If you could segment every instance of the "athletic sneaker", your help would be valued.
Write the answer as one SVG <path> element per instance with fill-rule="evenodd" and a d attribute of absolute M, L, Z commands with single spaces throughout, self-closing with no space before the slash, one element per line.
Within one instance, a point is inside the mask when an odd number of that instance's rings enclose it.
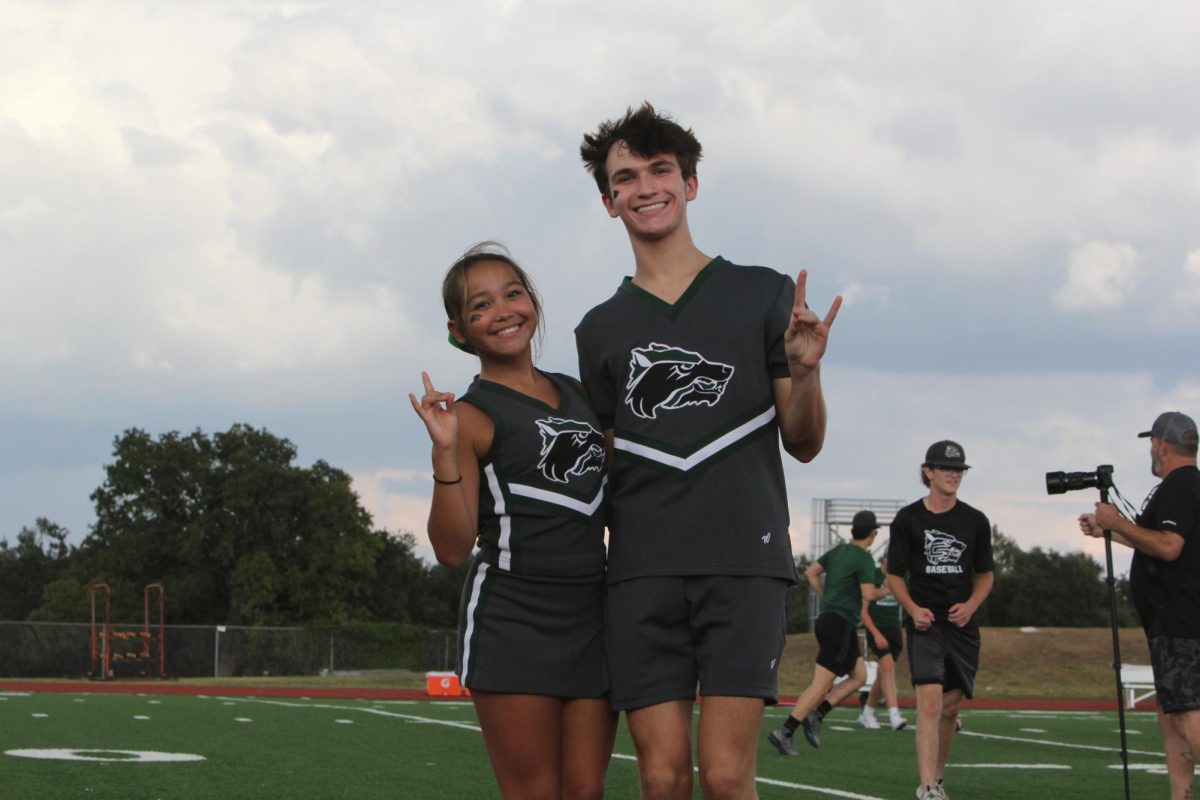
<path fill-rule="evenodd" d="M 916 791 L 917 800 L 948 800 L 940 784 L 929 787 L 918 787 Z"/>
<path fill-rule="evenodd" d="M 812 747 L 819 748 L 820 744 L 820 733 L 822 721 L 815 711 L 809 714 L 802 722 L 803 729 L 805 738 Z"/>
<path fill-rule="evenodd" d="M 940 800 L 950 800 L 949 796 L 946 792 L 944 786 L 944 779 L 939 779 L 936 788 L 941 792 L 940 796 Z"/>
<path fill-rule="evenodd" d="M 871 729 L 880 729 L 880 724 L 876 719 L 873 712 L 870 712 L 864 709 L 857 720 L 864 728 Z"/>
<path fill-rule="evenodd" d="M 799 752 L 794 748 L 792 735 L 788 732 L 786 727 L 781 725 L 769 733 L 767 737 L 769 743 L 773 745 L 779 752 L 782 756 L 798 756 Z"/>
<path fill-rule="evenodd" d="M 890 723 L 893 730 L 898 731 L 902 730 L 907 726 L 907 722 L 900 713 L 897 712 L 890 715 Z"/>

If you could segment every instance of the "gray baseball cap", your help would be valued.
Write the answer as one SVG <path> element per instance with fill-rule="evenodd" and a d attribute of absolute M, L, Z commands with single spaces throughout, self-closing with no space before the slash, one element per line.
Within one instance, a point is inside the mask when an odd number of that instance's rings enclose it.
<path fill-rule="evenodd" d="M 1198 440 L 1197 428 L 1193 419 L 1180 411 L 1169 411 L 1161 414 L 1156 418 L 1150 430 L 1138 434 L 1139 438 L 1153 437 L 1167 442 L 1189 445 L 1196 445 Z"/>

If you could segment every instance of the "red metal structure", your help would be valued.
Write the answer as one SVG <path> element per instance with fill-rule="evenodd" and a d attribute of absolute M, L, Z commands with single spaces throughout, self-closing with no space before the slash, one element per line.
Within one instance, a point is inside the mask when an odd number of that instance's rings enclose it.
<path fill-rule="evenodd" d="M 91 622 L 91 664 L 90 677 L 95 680 L 107 680 L 115 678 L 114 662 L 137 662 L 140 668 L 138 677 L 152 677 L 167 678 L 165 667 L 165 588 L 161 582 L 153 582 L 144 586 L 143 597 L 144 617 L 142 631 L 114 631 L 111 621 L 111 589 L 107 583 L 95 583 L 90 588 Z M 122 652 L 113 652 L 113 640 L 123 641 L 141 639 L 141 648 Z M 157 630 L 153 629 L 151 623 L 151 597 L 157 592 Z M 97 619 L 97 594 L 104 593 L 103 621 Z"/>

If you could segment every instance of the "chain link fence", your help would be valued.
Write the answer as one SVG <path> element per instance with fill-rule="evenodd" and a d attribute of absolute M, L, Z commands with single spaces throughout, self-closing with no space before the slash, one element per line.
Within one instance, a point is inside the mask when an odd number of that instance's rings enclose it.
<path fill-rule="evenodd" d="M 346 626 L 266 627 L 166 625 L 162 632 L 164 674 L 172 678 L 318 675 L 336 671 L 407 670 L 417 672 L 454 669 L 456 654 L 456 633 L 398 624 L 368 624 Z M 86 623 L 0 622 L 0 678 L 82 678 L 103 672 L 92 664 L 92 626 Z M 147 629 L 140 625 L 112 625 L 110 668 L 113 677 L 158 676 L 158 626 Z"/>

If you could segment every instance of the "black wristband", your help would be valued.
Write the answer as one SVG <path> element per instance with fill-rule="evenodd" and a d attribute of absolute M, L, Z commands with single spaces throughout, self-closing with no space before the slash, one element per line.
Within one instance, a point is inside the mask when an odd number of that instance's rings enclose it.
<path fill-rule="evenodd" d="M 457 484 L 462 482 L 462 477 L 461 475 L 455 479 L 451 480 L 444 480 L 440 479 L 435 475 L 433 475 L 433 479 L 437 484 L 446 485 L 452 485 Z"/>

